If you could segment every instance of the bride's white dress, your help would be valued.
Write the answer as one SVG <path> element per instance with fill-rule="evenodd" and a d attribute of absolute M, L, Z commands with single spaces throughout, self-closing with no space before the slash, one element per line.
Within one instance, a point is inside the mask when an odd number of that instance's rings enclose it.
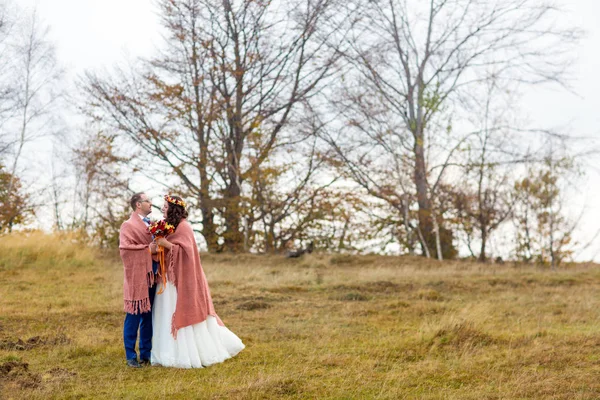
<path fill-rule="evenodd" d="M 171 323 L 177 300 L 177 289 L 172 283 L 167 281 L 164 292 L 155 296 L 152 313 L 153 321 L 153 342 L 151 354 L 151 365 L 161 365 L 166 367 L 189 368 L 200 368 L 224 361 L 236 355 L 245 347 L 241 340 L 225 326 L 219 326 L 215 317 L 209 315 L 206 321 L 179 329 L 176 341 L 171 333 Z M 161 281 L 156 288 L 159 293 L 163 285 Z"/>

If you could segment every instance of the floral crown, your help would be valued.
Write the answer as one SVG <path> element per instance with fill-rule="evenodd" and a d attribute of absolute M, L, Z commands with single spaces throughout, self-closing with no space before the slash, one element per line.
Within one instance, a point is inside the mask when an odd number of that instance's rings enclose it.
<path fill-rule="evenodd" d="M 181 206 L 181 207 L 185 208 L 186 206 L 185 202 L 183 200 L 179 200 L 169 195 L 165 195 L 164 198 L 167 202 L 177 205 Z"/>

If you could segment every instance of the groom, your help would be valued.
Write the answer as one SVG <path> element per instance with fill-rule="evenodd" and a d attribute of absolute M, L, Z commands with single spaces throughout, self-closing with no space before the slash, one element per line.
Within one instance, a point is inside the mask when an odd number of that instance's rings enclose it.
<path fill-rule="evenodd" d="M 124 269 L 124 308 L 126 312 L 123 335 L 127 362 L 128 367 L 139 368 L 143 365 L 149 365 L 152 345 L 152 315 L 151 310 L 156 289 L 154 278 L 158 264 L 151 255 L 156 254 L 156 246 L 148 229 L 151 220 L 147 217 L 151 212 L 152 203 L 144 192 L 133 194 L 130 200 L 130 204 L 133 211 L 129 219 L 123 223 L 120 230 L 119 247 Z M 138 336 L 139 329 L 139 344 L 140 358 L 139 362 L 135 347 L 136 341 Z"/>

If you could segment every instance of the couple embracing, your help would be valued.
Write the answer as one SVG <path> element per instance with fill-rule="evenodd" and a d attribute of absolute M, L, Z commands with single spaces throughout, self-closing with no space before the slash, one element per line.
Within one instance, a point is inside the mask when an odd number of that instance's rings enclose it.
<path fill-rule="evenodd" d="M 192 228 L 188 221 L 185 203 L 179 196 L 165 196 L 162 210 L 165 221 L 174 231 L 166 237 L 154 238 L 150 230 L 151 222 L 148 216 L 151 212 L 152 204 L 145 193 L 135 193 L 129 202 L 133 211 L 129 219 L 121 226 L 119 248 L 124 267 L 124 306 L 126 314 L 124 325 L 124 343 L 128 367 L 138 368 L 144 365 L 161 365 L 166 367 L 199 368 L 221 362 L 236 355 L 245 347 L 237 336 L 225 327 L 215 311 L 206 278 L 202 268 Z M 164 258 L 163 268 L 159 268 L 159 255 L 162 251 Z M 135 348 L 139 330 L 139 361 Z"/>

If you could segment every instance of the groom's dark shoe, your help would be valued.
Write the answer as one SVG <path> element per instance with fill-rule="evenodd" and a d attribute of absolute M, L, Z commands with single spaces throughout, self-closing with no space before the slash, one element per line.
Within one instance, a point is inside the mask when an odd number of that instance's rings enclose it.
<path fill-rule="evenodd" d="M 127 364 L 129 367 L 136 368 L 141 368 L 140 362 L 139 364 L 137 360 L 138 359 L 129 359 L 127 360 Z"/>
<path fill-rule="evenodd" d="M 152 365 L 151 364 L 151 363 L 149 359 L 140 359 L 140 360 L 139 364 L 144 367 Z"/>

